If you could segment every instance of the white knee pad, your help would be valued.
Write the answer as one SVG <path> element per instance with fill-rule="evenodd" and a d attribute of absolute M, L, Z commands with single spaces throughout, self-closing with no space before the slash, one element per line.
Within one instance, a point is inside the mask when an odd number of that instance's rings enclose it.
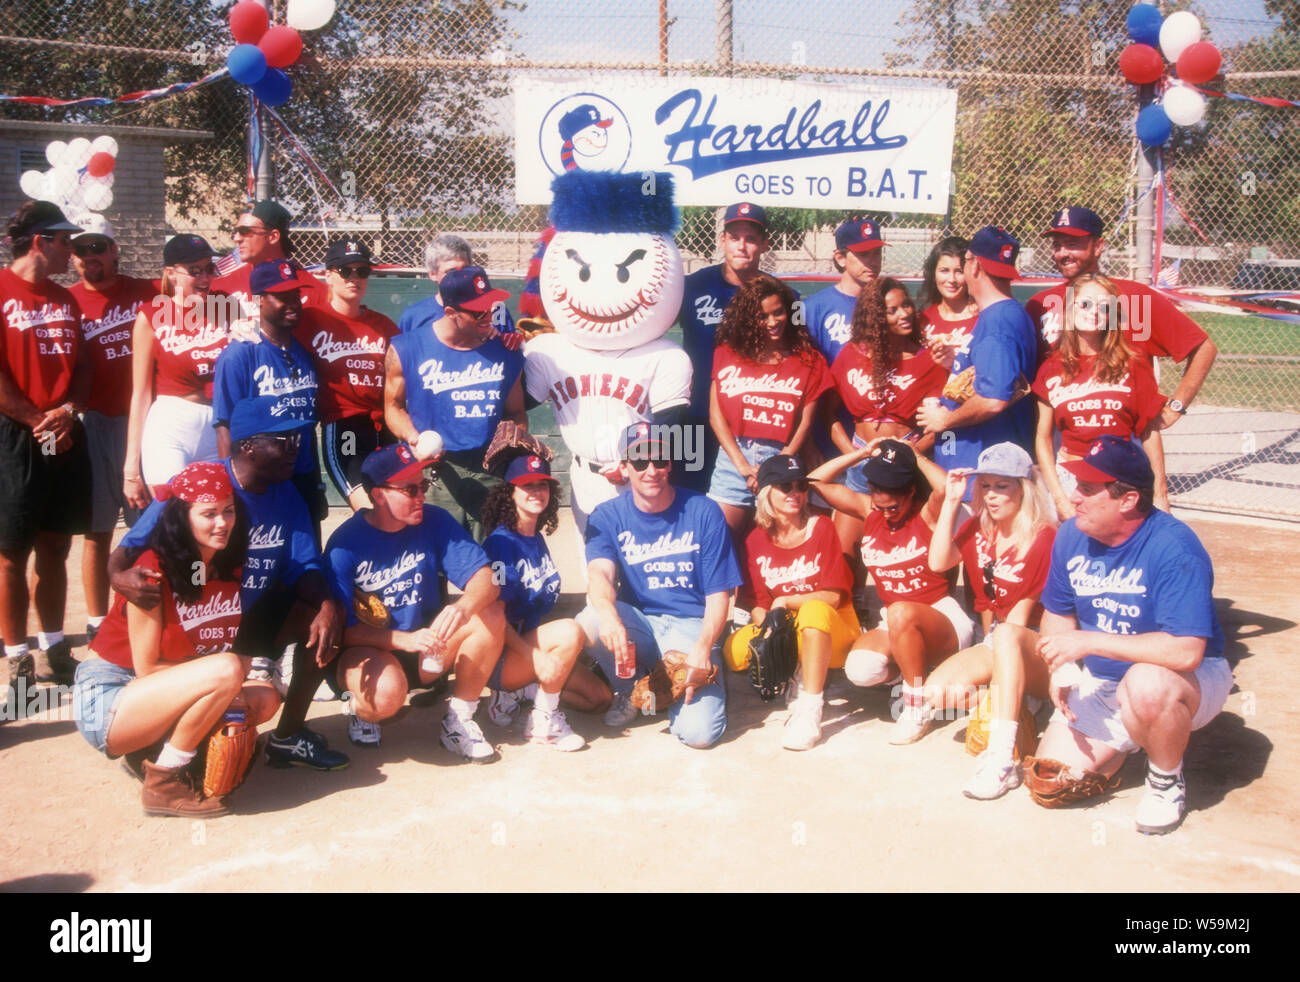
<path fill-rule="evenodd" d="M 848 653 L 844 670 L 849 682 L 862 687 L 881 685 L 890 679 L 894 673 L 894 664 L 887 654 L 867 649 L 855 649 Z"/>

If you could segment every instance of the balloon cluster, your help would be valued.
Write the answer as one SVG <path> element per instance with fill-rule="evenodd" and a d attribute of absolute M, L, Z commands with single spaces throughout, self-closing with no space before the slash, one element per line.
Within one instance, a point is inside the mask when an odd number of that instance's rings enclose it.
<path fill-rule="evenodd" d="M 227 67 L 233 79 L 250 88 L 259 101 L 273 107 L 283 105 L 292 95 L 292 84 L 284 69 L 296 62 L 304 48 L 299 30 L 314 30 L 324 26 L 335 14 L 336 0 L 290 0 L 286 16 L 287 24 L 271 26 L 266 8 L 256 0 L 238 0 L 229 13 L 229 25 L 236 44 L 227 57 Z"/>
<path fill-rule="evenodd" d="M 1138 114 L 1136 130 L 1139 139 L 1145 146 L 1159 146 L 1169 139 L 1174 124 L 1185 126 L 1194 125 L 1204 117 L 1208 105 L 1205 96 L 1191 86 L 1205 84 L 1219 73 L 1222 61 L 1220 52 L 1212 43 L 1202 41 L 1202 26 L 1196 15 L 1188 11 L 1179 11 L 1165 17 L 1154 4 L 1138 3 L 1129 12 L 1126 23 L 1131 42 L 1121 53 L 1119 61 L 1120 70 L 1129 82 L 1139 85 L 1156 83 L 1166 75 L 1166 59 L 1175 67 L 1176 77 L 1166 88 L 1159 102 L 1144 107 Z"/>
<path fill-rule="evenodd" d="M 112 191 L 118 146 L 112 137 L 105 135 L 92 140 L 80 136 L 68 142 L 56 140 L 47 145 L 45 155 L 50 167 L 47 171 L 29 170 L 20 175 L 20 186 L 24 194 L 31 199 L 55 202 L 68 216 L 78 216 L 90 211 L 103 211 L 111 206 L 113 199 Z"/>

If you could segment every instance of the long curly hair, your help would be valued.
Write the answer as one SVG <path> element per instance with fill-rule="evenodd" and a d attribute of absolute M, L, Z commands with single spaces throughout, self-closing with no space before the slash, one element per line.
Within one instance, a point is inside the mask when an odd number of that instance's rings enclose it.
<path fill-rule="evenodd" d="M 1079 371 L 1081 354 L 1074 312 L 1074 299 L 1080 286 L 1090 284 L 1098 286 L 1111 297 L 1109 323 L 1103 331 L 1103 342 L 1097 357 L 1093 374 L 1100 382 L 1113 383 L 1121 381 L 1128 372 L 1133 351 L 1125 338 L 1123 330 L 1126 312 L 1117 287 L 1110 279 L 1100 274 L 1087 273 L 1074 278 L 1067 292 L 1067 301 L 1063 316 L 1063 329 L 1058 348 L 1061 358 L 1065 381 L 1073 381 Z"/>
<path fill-rule="evenodd" d="M 774 295 L 779 298 L 787 314 L 787 325 L 782 345 L 805 360 L 814 356 L 816 350 L 806 326 L 802 308 L 794 291 L 778 279 L 761 273 L 741 287 L 726 308 L 716 335 L 716 344 L 727 346 L 744 360 L 756 361 L 770 349 L 771 343 L 763 323 L 762 301 Z"/>
<path fill-rule="evenodd" d="M 910 296 L 905 286 L 893 277 L 883 277 L 874 281 L 862 290 L 854 307 L 851 326 L 850 343 L 866 344 L 872 361 L 871 368 L 873 389 L 883 392 L 889 372 L 898 366 L 902 351 L 902 340 L 888 329 L 885 299 L 889 292 L 899 290 Z M 911 339 L 918 344 L 924 343 L 920 318 L 914 316 Z"/>
<path fill-rule="evenodd" d="M 147 545 L 158 556 L 160 568 L 175 596 L 186 603 L 198 602 L 202 593 L 202 579 L 195 574 L 203 568 L 199 547 L 190 526 L 190 513 L 192 505 L 174 496 L 165 502 L 157 524 L 148 536 Z M 214 578 L 222 580 L 237 580 L 245 562 L 250 532 L 247 512 L 242 501 L 235 495 L 234 502 L 236 519 L 227 545 L 216 553 L 211 564 Z"/>
<path fill-rule="evenodd" d="M 951 236 L 941 240 L 932 250 L 924 263 L 922 283 L 918 294 L 917 305 L 919 311 L 923 311 L 941 302 L 942 298 L 937 286 L 936 277 L 937 266 L 943 257 L 955 258 L 962 263 L 969 245 L 968 239 L 958 236 Z"/>
<path fill-rule="evenodd" d="M 484 537 L 500 525 L 512 532 L 518 532 L 518 515 L 513 497 L 516 486 L 507 482 L 501 482 L 489 491 L 481 511 L 481 519 Z M 552 482 L 550 497 L 548 503 L 539 516 L 537 527 L 539 532 L 550 535 L 558 528 L 559 486 Z"/>

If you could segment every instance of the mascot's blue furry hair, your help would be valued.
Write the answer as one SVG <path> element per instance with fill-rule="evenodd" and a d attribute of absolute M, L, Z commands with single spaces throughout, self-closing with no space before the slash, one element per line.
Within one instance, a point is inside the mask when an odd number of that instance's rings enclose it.
<path fill-rule="evenodd" d="M 671 236 L 678 225 L 678 215 L 673 203 L 674 191 L 672 176 L 667 172 L 626 173 L 574 170 L 558 176 L 552 182 L 553 201 L 550 210 L 550 223 L 558 231 L 601 233 L 637 232 L 660 233 Z"/>

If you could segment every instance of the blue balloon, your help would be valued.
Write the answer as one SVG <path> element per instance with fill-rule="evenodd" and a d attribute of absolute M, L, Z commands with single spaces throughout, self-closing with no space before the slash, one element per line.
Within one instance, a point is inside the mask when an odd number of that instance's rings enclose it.
<path fill-rule="evenodd" d="M 264 53 L 254 44 L 239 44 L 232 49 L 227 59 L 227 67 L 232 77 L 238 82 L 247 86 L 253 86 L 263 79 L 267 72 L 267 63 Z"/>
<path fill-rule="evenodd" d="M 1139 3 L 1132 7 L 1127 16 L 1126 25 L 1130 38 L 1135 42 L 1149 45 L 1158 48 L 1160 30 L 1163 23 L 1163 16 L 1157 7 L 1148 3 Z"/>
<path fill-rule="evenodd" d="M 1145 146 L 1158 146 L 1164 144 L 1170 137 L 1172 130 L 1172 122 L 1161 105 L 1153 104 L 1145 107 L 1138 114 L 1136 125 L 1136 132 L 1139 139 Z"/>
<path fill-rule="evenodd" d="M 279 107 L 288 101 L 292 92 L 292 86 L 291 81 L 285 72 L 275 68 L 268 68 L 262 79 L 252 86 L 253 93 L 260 101 L 271 107 Z"/>

